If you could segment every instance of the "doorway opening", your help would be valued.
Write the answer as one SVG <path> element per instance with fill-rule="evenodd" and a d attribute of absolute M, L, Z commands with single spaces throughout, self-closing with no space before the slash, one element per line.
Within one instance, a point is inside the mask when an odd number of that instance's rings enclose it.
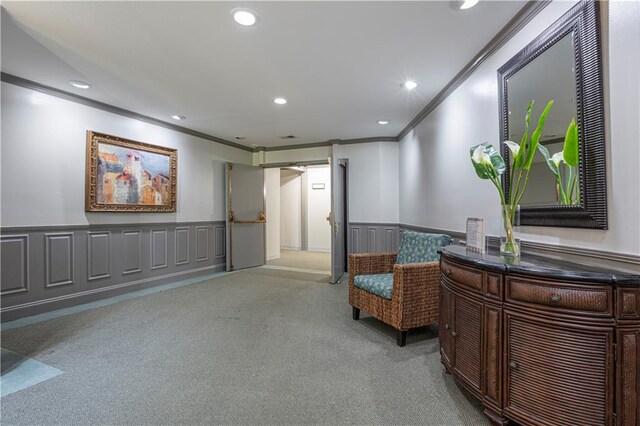
<path fill-rule="evenodd" d="M 329 275 L 331 270 L 332 227 L 330 222 L 331 216 L 331 170 L 329 164 L 265 168 L 265 195 L 267 220 L 266 225 L 266 259 L 268 265 L 322 271 Z"/>

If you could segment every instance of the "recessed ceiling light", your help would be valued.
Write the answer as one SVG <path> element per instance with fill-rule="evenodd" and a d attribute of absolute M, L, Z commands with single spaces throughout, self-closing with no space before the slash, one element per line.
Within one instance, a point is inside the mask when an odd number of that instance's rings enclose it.
<path fill-rule="evenodd" d="M 381 125 L 385 125 L 389 124 L 389 120 L 378 120 L 377 123 Z"/>
<path fill-rule="evenodd" d="M 478 4 L 479 0 L 462 0 L 456 2 L 457 8 L 461 10 L 469 9 L 473 7 Z"/>
<path fill-rule="evenodd" d="M 73 86 L 80 89 L 89 89 L 91 86 L 91 84 L 82 81 L 76 80 L 71 80 L 69 83 Z"/>
<path fill-rule="evenodd" d="M 172 115 L 171 118 L 175 119 L 173 120 L 179 120 L 177 121 L 183 120 L 187 117 L 180 115 Z"/>
<path fill-rule="evenodd" d="M 406 80 L 402 85 L 405 89 L 410 90 L 411 90 L 417 87 L 417 83 L 416 82 L 411 80 Z"/>
<path fill-rule="evenodd" d="M 244 8 L 236 8 L 231 11 L 231 13 L 235 22 L 243 26 L 252 26 L 256 24 L 258 20 L 257 15 L 252 11 L 248 9 Z"/>
<path fill-rule="evenodd" d="M 284 98 L 279 98 L 281 97 L 273 99 L 273 102 L 279 105 L 283 105 L 287 103 L 287 100 Z"/>

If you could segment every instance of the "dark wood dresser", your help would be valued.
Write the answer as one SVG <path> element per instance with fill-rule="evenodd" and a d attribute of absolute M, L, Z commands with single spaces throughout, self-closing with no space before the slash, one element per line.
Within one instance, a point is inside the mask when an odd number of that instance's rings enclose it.
<path fill-rule="evenodd" d="M 439 332 L 441 361 L 459 383 L 483 402 L 485 413 L 494 424 L 549 425 L 616 425 L 633 426 L 640 425 L 640 269 L 635 265 L 622 266 L 597 261 L 593 264 L 571 261 L 562 256 L 523 255 L 518 261 L 508 263 L 496 253 L 479 254 L 467 253 L 464 246 L 447 246 L 441 250 L 441 279 Z"/>

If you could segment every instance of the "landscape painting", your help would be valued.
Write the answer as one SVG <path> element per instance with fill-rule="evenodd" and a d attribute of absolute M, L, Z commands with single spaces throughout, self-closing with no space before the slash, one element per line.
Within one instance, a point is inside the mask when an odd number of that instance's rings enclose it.
<path fill-rule="evenodd" d="M 87 131 L 87 178 L 86 211 L 153 212 L 176 212 L 176 194 L 177 154 L 176 150 L 94 132 Z"/>

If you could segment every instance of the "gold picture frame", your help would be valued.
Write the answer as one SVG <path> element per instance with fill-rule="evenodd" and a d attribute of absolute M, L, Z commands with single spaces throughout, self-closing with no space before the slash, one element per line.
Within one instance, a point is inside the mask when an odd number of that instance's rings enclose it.
<path fill-rule="evenodd" d="M 85 212 L 152 212 L 161 213 L 176 212 L 177 164 L 177 150 L 87 130 Z"/>

